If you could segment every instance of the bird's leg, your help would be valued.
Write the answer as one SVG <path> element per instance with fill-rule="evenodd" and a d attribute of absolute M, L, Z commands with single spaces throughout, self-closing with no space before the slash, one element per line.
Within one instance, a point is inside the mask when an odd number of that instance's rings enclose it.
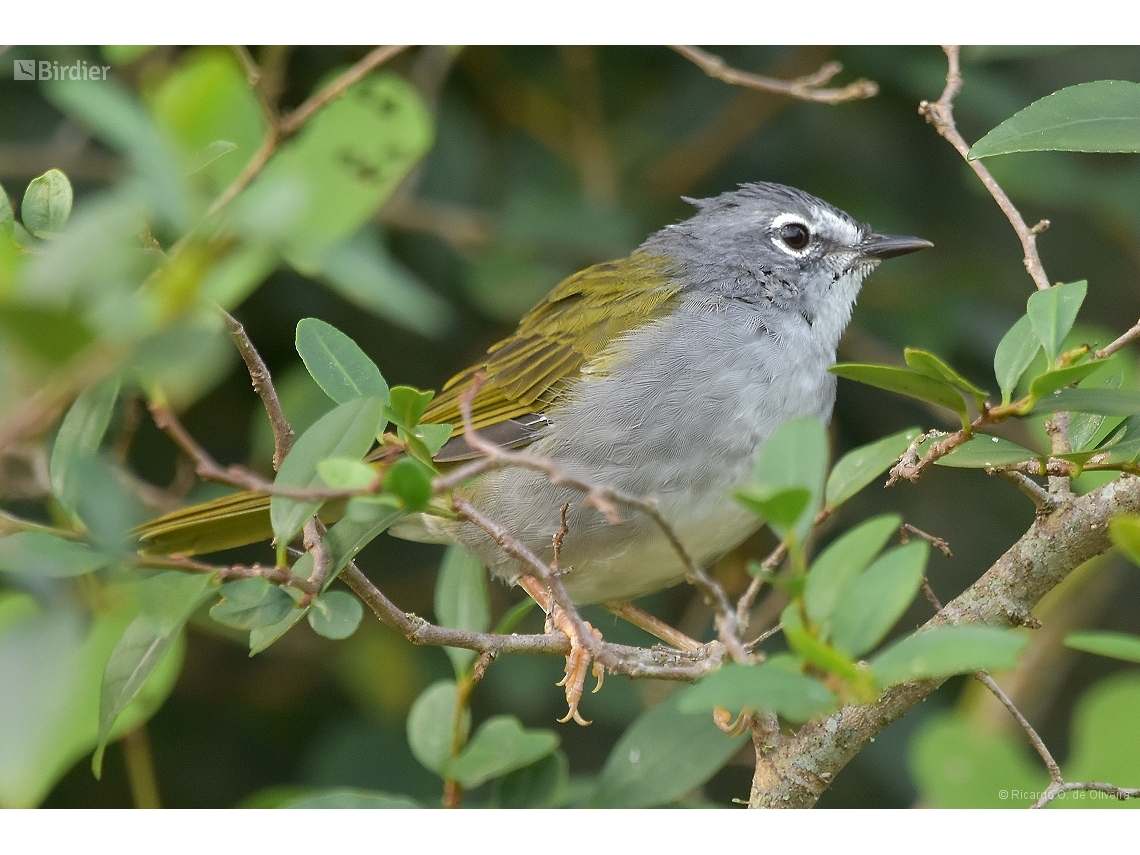
<path fill-rule="evenodd" d="M 704 649 L 705 645 L 688 636 L 645 611 L 626 601 L 610 601 L 603 604 L 605 608 L 613 614 L 638 627 L 679 650 L 690 652 L 696 652 Z"/>
<path fill-rule="evenodd" d="M 588 669 L 592 672 L 597 681 L 595 692 L 601 688 L 605 672 L 599 662 L 592 662 L 587 646 L 579 634 L 575 625 L 561 607 L 556 604 L 548 591 L 539 580 L 532 576 L 525 575 L 518 578 L 517 582 L 538 604 L 547 615 L 548 625 L 562 631 L 570 640 L 571 650 L 566 659 L 565 677 L 557 685 L 565 687 L 566 699 L 569 707 L 568 714 L 558 721 L 564 723 L 572 720 L 584 727 L 592 723 L 581 716 L 578 707 L 584 692 L 584 685 Z M 583 622 L 587 630 L 600 642 L 602 635 L 587 622 Z"/>

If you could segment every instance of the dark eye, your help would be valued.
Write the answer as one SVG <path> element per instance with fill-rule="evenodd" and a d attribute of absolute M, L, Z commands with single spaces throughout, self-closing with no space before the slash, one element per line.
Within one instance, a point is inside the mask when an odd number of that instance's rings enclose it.
<path fill-rule="evenodd" d="M 792 249 L 797 251 L 802 250 L 807 247 L 811 236 L 809 230 L 804 224 L 796 222 L 790 222 L 781 226 L 779 230 L 780 237 L 787 246 Z"/>

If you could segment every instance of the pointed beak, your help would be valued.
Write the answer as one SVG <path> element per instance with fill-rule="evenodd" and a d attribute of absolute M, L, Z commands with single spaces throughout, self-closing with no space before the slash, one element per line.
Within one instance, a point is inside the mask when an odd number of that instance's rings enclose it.
<path fill-rule="evenodd" d="M 904 255 L 924 249 L 933 247 L 933 243 L 927 240 L 915 237 L 890 235 L 870 234 L 862 241 L 859 248 L 863 255 L 879 259 L 884 259 Z"/>

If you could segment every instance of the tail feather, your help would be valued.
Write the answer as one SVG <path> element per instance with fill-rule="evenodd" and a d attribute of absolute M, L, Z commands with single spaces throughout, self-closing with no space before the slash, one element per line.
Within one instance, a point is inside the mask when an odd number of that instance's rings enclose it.
<path fill-rule="evenodd" d="M 140 542 L 140 553 L 144 555 L 192 555 L 210 553 L 271 539 L 273 535 L 269 512 L 270 494 L 251 492 L 243 492 L 175 511 L 142 525 L 135 532 Z"/>

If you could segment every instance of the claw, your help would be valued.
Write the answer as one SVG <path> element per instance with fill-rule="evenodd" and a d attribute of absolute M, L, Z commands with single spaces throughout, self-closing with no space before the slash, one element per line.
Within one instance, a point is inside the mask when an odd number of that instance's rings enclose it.
<path fill-rule="evenodd" d="M 564 686 L 569 712 L 558 722 L 565 723 L 572 720 L 581 726 L 587 726 L 593 722 L 583 718 L 579 711 L 579 704 L 583 695 L 588 666 L 598 682 L 594 692 L 601 688 L 604 670 L 600 664 L 592 661 L 586 648 L 572 624 L 558 609 L 554 609 L 551 618 L 553 624 L 571 639 L 571 653 L 567 656 L 564 678 L 555 685 Z M 586 622 L 587 628 L 598 641 L 602 639 L 601 633 Z"/>

